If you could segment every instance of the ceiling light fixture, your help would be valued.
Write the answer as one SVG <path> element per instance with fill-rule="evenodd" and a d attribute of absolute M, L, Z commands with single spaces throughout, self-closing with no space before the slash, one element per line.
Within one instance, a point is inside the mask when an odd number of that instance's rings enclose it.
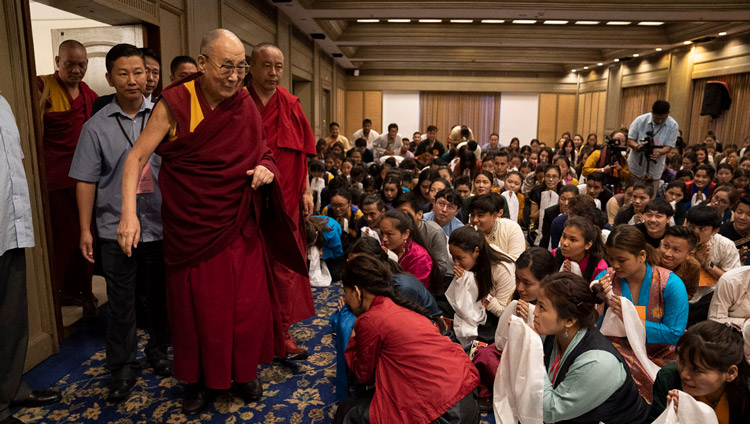
<path fill-rule="evenodd" d="M 442 21 L 442 19 L 419 19 L 418 22 L 421 23 L 441 23 Z"/>
<path fill-rule="evenodd" d="M 607 25 L 618 26 L 622 26 L 629 25 L 633 22 L 627 21 L 610 21 L 605 24 Z"/>
<path fill-rule="evenodd" d="M 379 21 L 379 19 L 357 19 L 357 22 L 360 23 L 378 23 Z"/>
<path fill-rule="evenodd" d="M 500 24 L 505 22 L 505 20 L 493 19 L 485 19 L 480 21 L 482 22 L 480 23 L 491 24 Z"/>
<path fill-rule="evenodd" d="M 590 68 L 588 66 L 584 66 L 584 70 L 588 70 Z"/>
<path fill-rule="evenodd" d="M 565 20 L 546 20 L 542 23 L 544 24 L 553 25 L 564 25 L 569 23 L 569 21 Z"/>
<path fill-rule="evenodd" d="M 576 69 L 573 69 L 570 71 L 574 73 L 578 71 Z"/>
<path fill-rule="evenodd" d="M 512 23 L 515 24 L 534 24 L 538 21 L 534 20 L 513 20 Z"/>
<path fill-rule="evenodd" d="M 598 63 L 597 66 L 603 66 L 603 63 Z"/>
<path fill-rule="evenodd" d="M 617 62 L 621 61 L 620 60 L 619 58 L 616 58 L 612 61 Z"/>
<path fill-rule="evenodd" d="M 450 22 L 453 23 L 471 23 L 474 21 L 470 19 L 451 19 Z"/>
<path fill-rule="evenodd" d="M 660 26 L 664 24 L 664 22 L 652 21 L 643 21 L 638 23 L 639 26 Z"/>
<path fill-rule="evenodd" d="M 408 23 L 412 21 L 409 19 L 388 19 L 387 21 L 390 23 Z"/>
<path fill-rule="evenodd" d="M 683 42 L 684 45 L 688 45 L 692 44 L 692 41 L 688 40 Z"/>
<path fill-rule="evenodd" d="M 635 57 L 639 57 L 639 54 L 637 53 L 635 53 L 631 56 Z"/>
<path fill-rule="evenodd" d="M 583 20 L 579 21 L 576 21 L 575 24 L 580 25 L 597 25 L 601 22 L 599 21 L 588 21 Z"/>
<path fill-rule="evenodd" d="M 721 32 L 717 35 L 722 36 L 726 36 L 727 34 L 727 32 Z"/>
<path fill-rule="evenodd" d="M 656 48 L 655 51 L 660 52 L 664 49 L 661 48 Z"/>

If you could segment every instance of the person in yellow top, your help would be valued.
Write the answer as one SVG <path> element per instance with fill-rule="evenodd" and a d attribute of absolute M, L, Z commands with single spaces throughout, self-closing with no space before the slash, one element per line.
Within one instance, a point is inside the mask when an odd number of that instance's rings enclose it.
<path fill-rule="evenodd" d="M 336 122 L 330 122 L 329 127 L 330 135 L 325 139 L 327 144 L 327 148 L 329 148 L 338 141 L 342 143 L 345 151 L 349 151 L 351 148 L 351 146 L 348 139 L 344 136 L 339 134 L 339 124 Z"/>
<path fill-rule="evenodd" d="M 582 174 L 585 178 L 594 171 L 601 171 L 610 177 L 606 185 L 619 186 L 630 179 L 630 173 L 627 162 L 624 157 L 613 164 L 605 164 L 607 157 L 607 150 L 611 148 L 607 143 L 599 150 L 595 150 L 587 159 L 582 169 Z M 620 146 L 624 148 L 626 144 L 627 136 L 624 131 L 619 130 L 612 132 L 609 138 L 614 141 Z"/>

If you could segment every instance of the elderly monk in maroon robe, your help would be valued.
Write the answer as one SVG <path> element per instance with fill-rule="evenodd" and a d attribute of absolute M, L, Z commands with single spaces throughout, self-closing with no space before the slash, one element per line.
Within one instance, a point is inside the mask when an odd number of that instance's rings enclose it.
<path fill-rule="evenodd" d="M 96 302 L 92 290 L 93 266 L 81 256 L 79 248 L 80 229 L 76 199 L 76 181 L 70 178 L 68 174 L 84 122 L 91 117 L 93 103 L 97 96 L 82 80 L 87 70 L 87 52 L 82 44 L 74 40 L 67 40 L 60 44 L 55 61 L 58 71 L 53 74 L 37 76 L 37 85 L 40 92 L 40 110 L 43 114 L 43 145 L 52 234 L 52 280 L 61 305 L 83 305 L 85 316 L 96 314 Z"/>
<path fill-rule="evenodd" d="M 312 213 L 313 205 L 307 170 L 307 158 L 316 155 L 315 138 L 298 98 L 279 85 L 284 69 L 284 55 L 274 44 L 263 43 L 255 46 L 250 57 L 250 71 L 252 78 L 247 87 L 262 117 L 267 144 L 273 151 L 278 167 L 284 171 L 277 178 L 283 193 L 287 213 L 295 224 L 294 232 L 300 252 L 305 256 L 306 248 L 304 223 Z M 288 331 L 290 326 L 315 314 L 309 276 L 295 273 L 281 263 L 275 262 L 273 266 L 273 275 L 278 293 L 278 302 L 276 306 L 280 312 L 282 335 L 285 341 L 285 352 L 279 355 L 290 359 L 299 360 L 306 359 L 308 355 L 306 350 L 298 347 Z"/>
<path fill-rule="evenodd" d="M 248 403 L 262 397 L 262 384 L 257 375 L 258 364 L 272 360 L 279 343 L 274 337 L 275 309 L 271 307 L 275 291 L 268 277 L 271 260 L 286 260 L 287 266 L 301 273 L 307 273 L 305 258 L 297 253 L 291 220 L 285 213 L 280 189 L 275 179 L 279 171 L 264 138 L 261 118 L 248 92 L 240 89 L 248 67 L 242 42 L 231 32 L 219 28 L 204 37 L 198 62 L 199 72 L 174 83 L 164 90 L 143 132 L 128 156 L 124 167 L 122 217 L 118 231 L 118 242 L 128 256 L 139 239 L 139 223 L 136 214 L 136 195 L 142 170 L 153 151 L 162 156 L 162 165 L 159 180 L 163 198 L 162 213 L 168 308 L 174 351 L 174 377 L 193 384 L 183 400 L 183 413 L 195 414 L 205 409 L 216 389 L 235 388 Z"/>

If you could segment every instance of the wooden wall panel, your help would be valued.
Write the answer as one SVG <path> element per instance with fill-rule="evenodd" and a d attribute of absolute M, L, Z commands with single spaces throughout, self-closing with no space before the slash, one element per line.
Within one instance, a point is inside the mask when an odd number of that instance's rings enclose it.
<path fill-rule="evenodd" d="M 235 33 L 246 45 L 246 51 L 248 45 L 251 47 L 264 42 L 276 42 L 276 21 L 266 16 L 260 11 L 247 2 L 240 0 L 224 0 L 222 10 L 222 26 L 227 29 Z M 245 52 L 249 55 L 249 51 Z"/>
<path fill-rule="evenodd" d="M 584 106 L 584 94 L 577 94 L 577 103 L 576 126 L 576 130 L 575 132 L 583 134 L 584 132 L 583 114 Z"/>
<path fill-rule="evenodd" d="M 361 128 L 362 121 L 364 118 L 364 92 L 360 91 L 346 91 L 345 96 L 346 111 L 344 120 L 345 124 L 345 136 L 350 137 L 357 130 Z"/>
<path fill-rule="evenodd" d="M 299 40 L 295 36 L 292 39 L 292 70 L 297 74 L 310 80 L 312 79 L 313 69 L 313 52 L 307 45 Z"/>
<path fill-rule="evenodd" d="M 335 104 L 333 114 L 333 119 L 340 123 L 340 133 L 349 138 L 350 136 L 355 130 L 349 130 L 348 123 L 346 119 L 346 91 L 338 87 L 335 91 Z M 354 142 L 351 139 L 350 142 Z"/>
<path fill-rule="evenodd" d="M 539 97 L 539 109 L 538 120 L 537 137 L 538 139 L 547 143 L 554 142 L 555 138 L 559 133 L 557 131 L 558 109 L 558 94 L 541 93 Z"/>
<path fill-rule="evenodd" d="M 566 131 L 574 132 L 575 128 L 575 94 L 559 94 L 557 101 L 557 126 L 556 137 Z"/>
<path fill-rule="evenodd" d="M 596 125 L 596 133 L 601 141 L 603 139 L 604 131 L 605 113 L 606 107 L 607 95 L 606 91 L 599 92 L 600 95 L 598 105 L 598 119 Z"/>
<path fill-rule="evenodd" d="M 382 121 L 382 91 L 364 91 L 364 114 L 363 118 L 369 118 L 372 122 L 372 128 L 376 130 L 381 129 L 384 123 Z M 387 126 L 389 123 L 385 123 Z"/>

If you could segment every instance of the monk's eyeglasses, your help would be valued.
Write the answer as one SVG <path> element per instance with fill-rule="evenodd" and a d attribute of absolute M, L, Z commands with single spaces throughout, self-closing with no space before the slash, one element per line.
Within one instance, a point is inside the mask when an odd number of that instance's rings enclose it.
<path fill-rule="evenodd" d="M 229 65 L 225 64 L 219 65 L 213 63 L 207 55 L 203 54 L 204 57 L 206 57 L 207 62 L 215 66 L 219 69 L 219 74 L 224 77 L 227 77 L 231 75 L 233 71 L 237 72 L 238 77 L 242 78 L 248 73 L 250 66 L 245 63 L 242 63 L 238 65 Z"/>

